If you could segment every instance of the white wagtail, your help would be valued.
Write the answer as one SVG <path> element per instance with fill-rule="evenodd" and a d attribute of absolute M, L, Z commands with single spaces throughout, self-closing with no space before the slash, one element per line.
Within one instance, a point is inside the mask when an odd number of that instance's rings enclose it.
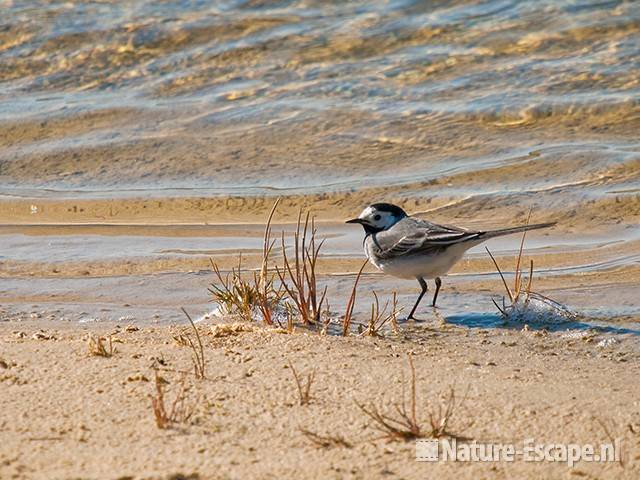
<path fill-rule="evenodd" d="M 345 223 L 360 223 L 366 232 L 363 244 L 367 258 L 377 269 L 396 277 L 406 279 L 417 279 L 422 290 L 408 317 L 413 320 L 415 311 L 427 290 L 426 279 L 435 279 L 436 288 L 432 304 L 434 308 L 442 282 L 440 277 L 446 274 L 463 256 L 466 250 L 487 240 L 494 237 L 553 226 L 556 222 L 520 226 L 489 231 L 474 231 L 451 226 L 439 225 L 407 215 L 403 208 L 387 203 L 375 203 L 364 209 L 360 216 Z"/>

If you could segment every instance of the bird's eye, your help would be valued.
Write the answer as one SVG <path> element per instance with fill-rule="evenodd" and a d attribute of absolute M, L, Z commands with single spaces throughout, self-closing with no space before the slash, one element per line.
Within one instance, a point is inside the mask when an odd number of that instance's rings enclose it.
<path fill-rule="evenodd" d="M 374 216 L 374 220 L 377 221 L 379 221 L 381 219 L 381 215 L 377 214 Z"/>

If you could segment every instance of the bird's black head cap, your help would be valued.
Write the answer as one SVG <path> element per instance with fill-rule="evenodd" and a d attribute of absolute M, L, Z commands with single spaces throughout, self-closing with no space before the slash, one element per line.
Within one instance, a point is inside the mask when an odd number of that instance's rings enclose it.
<path fill-rule="evenodd" d="M 394 217 L 399 218 L 403 218 L 407 216 L 406 212 L 401 208 L 395 205 L 388 203 L 375 203 L 370 206 L 379 211 L 387 212 L 391 213 Z"/>
<path fill-rule="evenodd" d="M 375 203 L 365 208 L 362 212 L 359 217 L 349 220 L 345 223 L 356 223 L 362 225 L 367 235 L 373 234 L 387 230 L 392 227 L 398 222 L 408 216 L 400 207 L 387 203 Z"/>

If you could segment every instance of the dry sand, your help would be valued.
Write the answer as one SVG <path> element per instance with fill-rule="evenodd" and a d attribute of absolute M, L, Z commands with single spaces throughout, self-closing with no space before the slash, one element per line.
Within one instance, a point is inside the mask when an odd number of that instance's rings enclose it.
<path fill-rule="evenodd" d="M 3 407 L 0 411 L 0 478 L 73 478 L 197 478 L 201 479 L 266 478 L 595 478 L 636 479 L 640 474 L 640 409 L 638 385 L 640 353 L 634 340 L 595 330 L 551 333 L 525 329 L 470 329 L 444 324 L 432 317 L 426 323 L 400 325 L 400 332 L 383 338 L 322 336 L 300 330 L 290 335 L 254 327 L 235 333 L 219 329 L 216 337 L 208 325 L 201 325 L 206 363 L 206 380 L 186 376 L 187 404 L 194 407 L 192 419 L 163 430 L 156 426 L 150 400 L 155 393 L 153 363 L 160 366 L 160 375 L 167 380 L 166 398 L 171 403 L 180 385 L 180 370 L 192 371 L 191 352 L 172 338 L 190 332 L 187 327 L 126 328 L 106 324 L 81 327 L 5 318 L 0 325 L 0 376 Z M 406 356 L 412 353 L 418 377 L 418 418 L 426 424 L 429 414 L 443 405 L 450 386 L 460 398 L 466 396 L 453 415 L 449 432 L 480 442 L 515 443 L 519 447 L 527 437 L 541 443 L 608 443 L 612 437 L 621 441 L 621 461 L 610 463 L 579 463 L 571 468 L 559 462 L 416 463 L 414 442 L 375 440 L 380 435 L 355 403 L 373 404 L 394 417 L 394 404 L 402 399 L 403 378 L 410 376 Z M 116 352 L 109 358 L 88 355 L 87 335 L 112 334 Z M 289 361 L 303 377 L 316 370 L 309 405 L 300 405 Z M 322 447 L 311 442 L 300 428 L 325 436 L 342 438 L 348 445 Z"/>

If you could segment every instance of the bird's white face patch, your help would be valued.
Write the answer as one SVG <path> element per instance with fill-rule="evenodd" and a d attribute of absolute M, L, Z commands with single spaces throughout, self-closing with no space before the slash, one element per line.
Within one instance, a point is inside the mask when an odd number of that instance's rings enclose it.
<path fill-rule="evenodd" d="M 364 209 L 360 215 L 359 218 L 364 219 L 368 219 L 368 217 L 374 214 L 375 210 L 373 207 L 369 206 Z"/>
<path fill-rule="evenodd" d="M 377 209 L 371 206 L 365 208 L 358 218 L 362 219 L 369 225 L 377 229 L 385 230 L 393 226 L 399 219 L 390 212 Z"/>

